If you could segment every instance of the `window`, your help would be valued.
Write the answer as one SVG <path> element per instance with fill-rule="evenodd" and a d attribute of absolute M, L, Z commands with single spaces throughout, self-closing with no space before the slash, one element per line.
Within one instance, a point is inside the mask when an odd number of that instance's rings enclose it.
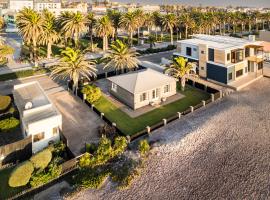
<path fill-rule="evenodd" d="M 248 71 L 248 68 L 246 66 L 245 68 L 245 73 L 249 72 Z"/>
<path fill-rule="evenodd" d="M 236 71 L 236 77 L 242 76 L 243 74 L 243 69 Z"/>
<path fill-rule="evenodd" d="M 259 62 L 261 63 L 258 63 L 258 70 L 261 70 L 263 67 L 263 62 Z"/>
<path fill-rule="evenodd" d="M 241 49 L 233 51 L 231 53 L 231 62 L 233 63 L 237 63 L 243 61 L 243 50 Z"/>
<path fill-rule="evenodd" d="M 229 53 L 227 53 L 227 61 L 230 61 L 231 59 L 231 54 Z"/>
<path fill-rule="evenodd" d="M 44 132 L 40 132 L 42 133 L 35 134 L 33 137 L 33 141 L 36 142 L 40 141 L 40 140 L 44 139 Z"/>
<path fill-rule="evenodd" d="M 142 102 L 146 100 L 147 99 L 147 95 L 148 94 L 144 93 L 140 95 L 140 102 Z"/>
<path fill-rule="evenodd" d="M 232 80 L 232 72 L 228 74 L 228 80 Z"/>
<path fill-rule="evenodd" d="M 192 51 L 197 52 L 197 49 L 195 48 L 192 49 L 194 50 Z"/>
<path fill-rule="evenodd" d="M 112 90 L 115 92 L 117 92 L 117 85 L 114 83 L 112 83 Z"/>
<path fill-rule="evenodd" d="M 245 57 L 249 57 L 250 55 L 250 49 L 249 48 L 245 48 Z"/>
<path fill-rule="evenodd" d="M 202 49 L 201 54 L 205 54 L 205 50 L 204 52 Z"/>
<path fill-rule="evenodd" d="M 204 70 L 204 67 L 201 67 L 201 70 Z"/>
<path fill-rule="evenodd" d="M 53 136 L 58 134 L 58 127 L 54 127 L 53 130 Z"/>
<path fill-rule="evenodd" d="M 156 97 L 156 90 L 153 90 L 152 93 L 152 98 L 155 99 Z"/>
<path fill-rule="evenodd" d="M 186 47 L 186 54 L 187 56 L 191 56 L 192 54 L 192 49 L 190 47 Z"/>
<path fill-rule="evenodd" d="M 214 61 L 214 49 L 209 48 L 208 51 L 208 60 L 210 61 Z"/>
<path fill-rule="evenodd" d="M 164 88 L 164 93 L 170 92 L 170 85 L 166 85 Z"/>

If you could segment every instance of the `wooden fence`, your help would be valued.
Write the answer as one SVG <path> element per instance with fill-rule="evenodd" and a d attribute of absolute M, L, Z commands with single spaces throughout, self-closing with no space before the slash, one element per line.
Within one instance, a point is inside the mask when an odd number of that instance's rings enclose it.
<path fill-rule="evenodd" d="M 0 148 L 1 161 L 0 166 L 3 166 L 9 163 L 16 163 L 30 158 L 32 154 L 32 137 L 28 137 L 26 138 L 25 138 L 16 142 L 2 146 Z"/>

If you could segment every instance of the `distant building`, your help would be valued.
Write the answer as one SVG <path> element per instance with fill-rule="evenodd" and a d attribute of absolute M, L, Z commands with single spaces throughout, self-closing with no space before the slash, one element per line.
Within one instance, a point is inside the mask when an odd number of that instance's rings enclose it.
<path fill-rule="evenodd" d="M 9 3 L 8 9 L 9 8 L 11 10 L 18 12 L 18 11 L 23 9 L 25 7 L 33 9 L 34 6 L 32 5 L 34 5 L 33 0 L 10 0 Z"/>
<path fill-rule="evenodd" d="M 161 102 L 166 101 L 167 98 L 176 94 L 176 80 L 169 76 L 148 68 L 147 70 L 142 70 L 121 75 L 108 78 L 110 85 L 110 93 L 118 99 L 133 109 L 137 109 L 150 104 L 157 104 Z"/>
<path fill-rule="evenodd" d="M 20 113 L 21 125 L 22 130 L 25 138 L 26 137 L 32 136 L 32 152 L 35 153 L 39 151 L 48 146 L 50 142 L 55 142 L 60 140 L 60 136 L 59 132 L 62 128 L 62 116 L 50 101 L 38 82 L 24 83 L 26 84 L 15 85 L 13 93 L 15 103 Z"/>
<path fill-rule="evenodd" d="M 209 80 L 223 84 L 232 84 L 236 81 L 241 79 L 241 78 L 249 75 L 255 78 L 262 75 L 263 63 L 263 47 L 255 41 L 255 36 L 250 36 L 249 39 L 243 39 L 225 36 L 219 36 L 196 34 L 198 35 L 194 35 L 192 39 L 182 40 L 177 42 L 179 50 L 174 56 L 181 56 L 187 58 L 191 62 L 197 63 L 198 75 Z"/>
<path fill-rule="evenodd" d="M 35 1 L 34 2 L 34 9 L 39 12 L 43 11 L 45 9 L 51 10 L 52 9 L 61 9 L 61 1 L 59 0 L 37 0 Z"/>
<path fill-rule="evenodd" d="M 144 11 L 146 13 L 151 13 L 156 11 L 160 11 L 160 6 L 158 5 L 141 5 L 143 6 L 139 6 L 138 9 L 140 9 Z"/>

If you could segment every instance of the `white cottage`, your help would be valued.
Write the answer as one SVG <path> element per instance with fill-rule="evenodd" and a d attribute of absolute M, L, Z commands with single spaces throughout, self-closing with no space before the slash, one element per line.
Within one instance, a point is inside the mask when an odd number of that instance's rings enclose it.
<path fill-rule="evenodd" d="M 20 115 L 21 122 L 21 126 L 24 136 L 25 137 L 32 136 L 32 152 L 35 153 L 47 147 L 50 142 L 56 142 L 60 140 L 60 136 L 59 132 L 62 128 L 62 116 L 50 101 L 38 82 L 24 83 L 26 84 L 15 85 L 13 93 L 15 104 L 17 105 Z"/>

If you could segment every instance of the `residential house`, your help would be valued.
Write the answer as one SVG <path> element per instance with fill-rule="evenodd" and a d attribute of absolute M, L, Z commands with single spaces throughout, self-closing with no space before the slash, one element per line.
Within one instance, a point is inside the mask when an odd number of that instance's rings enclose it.
<path fill-rule="evenodd" d="M 111 94 L 124 103 L 130 107 L 135 110 L 144 106 L 149 105 L 155 105 L 163 101 L 166 101 L 167 98 L 176 94 L 176 81 L 174 78 L 151 69 L 146 69 L 112 77 L 108 78 L 109 82 L 109 90 Z"/>
<path fill-rule="evenodd" d="M 9 7 L 8 7 L 10 10 L 18 12 L 19 11 L 25 7 L 33 9 L 33 0 L 9 0 Z"/>
<path fill-rule="evenodd" d="M 235 83 L 243 77 L 248 76 L 252 79 L 256 79 L 257 77 L 262 76 L 263 64 L 263 47 L 255 41 L 255 36 L 249 36 L 249 39 L 243 39 L 225 36 L 218 36 L 198 34 L 193 36 L 193 38 L 184 40 L 178 41 L 178 52 L 173 54 L 176 56 L 181 56 L 187 58 L 191 62 L 197 63 L 197 72 L 199 76 L 208 80 L 222 84 L 231 85 Z"/>
<path fill-rule="evenodd" d="M 15 85 L 13 93 L 15 103 L 20 113 L 21 125 L 22 130 L 25 138 L 26 137 L 32 136 L 32 152 L 35 153 L 39 151 L 48 146 L 48 144 L 52 142 L 56 142 L 60 140 L 60 135 L 59 133 L 62 128 L 62 116 L 50 101 L 38 82 L 31 82 L 29 83 Z"/>
<path fill-rule="evenodd" d="M 59 0 L 35 0 L 34 3 L 34 8 L 36 11 L 41 12 L 45 9 L 52 10 L 61 9 L 61 1 Z"/>

